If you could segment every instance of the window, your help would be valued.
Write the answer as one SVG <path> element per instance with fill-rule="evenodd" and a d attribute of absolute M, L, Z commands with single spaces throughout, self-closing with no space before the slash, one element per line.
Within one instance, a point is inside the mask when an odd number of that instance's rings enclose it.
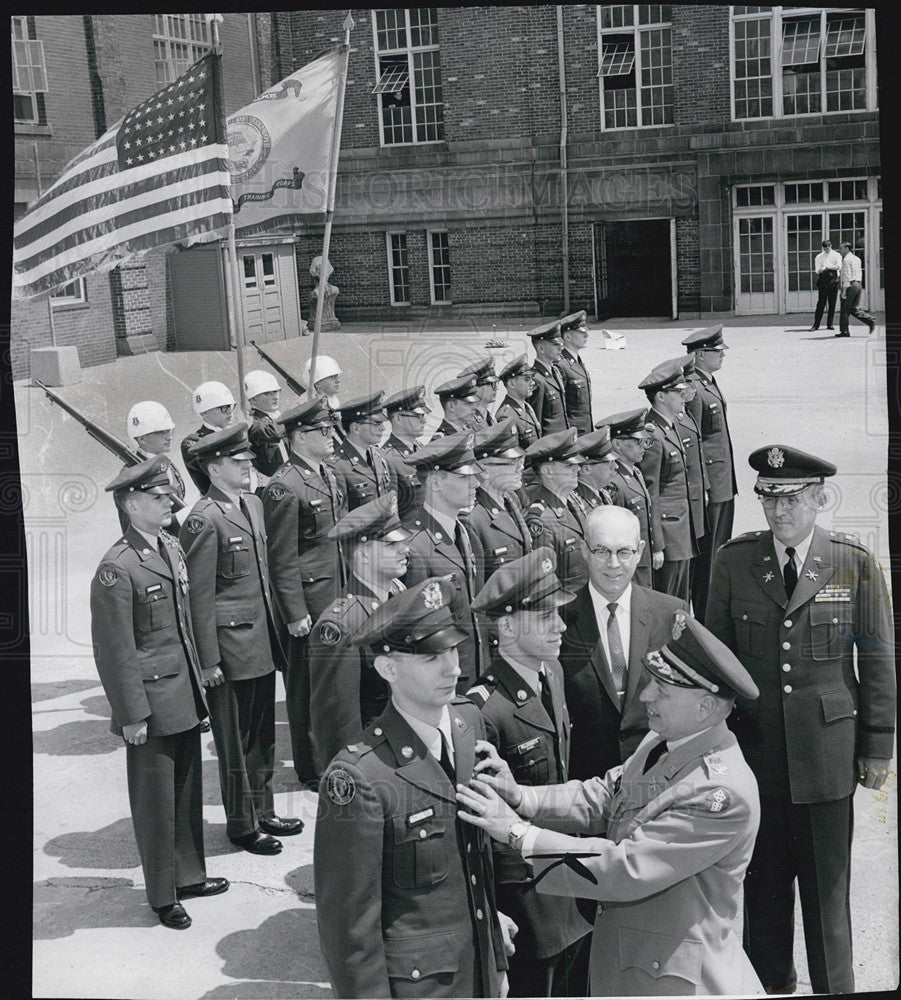
<path fill-rule="evenodd" d="M 603 110 L 603 127 L 607 129 L 630 128 L 673 124 L 672 48 L 670 18 L 671 5 L 601 5 L 598 9 L 601 105 Z"/>
<path fill-rule="evenodd" d="M 45 95 L 48 89 L 42 41 L 36 39 L 34 18 L 25 16 L 11 17 L 12 79 L 14 106 L 14 121 L 23 123 L 46 124 Z"/>
<path fill-rule="evenodd" d="M 874 62 L 875 48 L 872 28 L 867 25 L 867 13 L 860 10 L 830 10 L 806 7 L 732 7 L 733 116 L 735 120 L 876 109 L 875 74 L 868 72 Z"/>
<path fill-rule="evenodd" d="M 172 83 L 195 62 L 210 50 L 211 44 L 209 24 L 204 14 L 153 14 L 153 36 L 157 82 L 162 85 Z"/>
<path fill-rule="evenodd" d="M 867 201 L 868 197 L 867 188 L 867 181 L 863 179 L 828 181 L 827 188 L 829 201 Z"/>
<path fill-rule="evenodd" d="M 785 183 L 785 204 L 818 203 L 823 200 L 823 186 L 822 182 L 804 182 L 800 183 Z"/>
<path fill-rule="evenodd" d="M 389 279 L 391 299 L 391 305 L 409 305 L 411 301 L 410 294 L 410 277 L 409 258 L 406 233 L 390 232 L 387 234 L 387 244 Z"/>
<path fill-rule="evenodd" d="M 253 255 L 245 255 L 243 258 L 244 284 L 246 289 L 258 289 L 258 282 L 256 273 L 255 258 Z"/>
<path fill-rule="evenodd" d="M 769 217 L 739 219 L 740 292 L 745 293 L 755 293 L 772 292 L 774 288 L 774 264 L 773 219 Z"/>
<path fill-rule="evenodd" d="M 88 304 L 85 278 L 79 278 L 63 286 L 50 296 L 50 305 L 53 310 L 69 307 Z"/>
<path fill-rule="evenodd" d="M 444 140 L 444 120 L 443 97 L 437 30 L 437 11 L 433 8 L 418 9 L 381 9 L 373 12 L 378 79 L 372 93 L 378 97 L 382 145 L 393 145 L 436 142 Z"/>
<path fill-rule="evenodd" d="M 429 231 L 428 238 L 430 273 L 431 299 L 432 304 L 449 304 L 451 300 L 449 248 L 448 235 L 447 231 Z"/>
<path fill-rule="evenodd" d="M 274 255 L 271 253 L 262 253 L 261 258 L 263 281 L 263 287 L 274 287 L 276 284 L 276 277 L 274 263 Z"/>
<path fill-rule="evenodd" d="M 736 187 L 736 207 L 745 207 L 771 205 L 775 204 L 775 185 L 751 185 Z"/>

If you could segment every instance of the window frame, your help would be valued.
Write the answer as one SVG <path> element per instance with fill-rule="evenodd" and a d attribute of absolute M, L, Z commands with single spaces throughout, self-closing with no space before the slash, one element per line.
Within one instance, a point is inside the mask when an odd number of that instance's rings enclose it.
<path fill-rule="evenodd" d="M 56 292 L 49 296 L 50 307 L 54 312 L 62 310 L 80 308 L 87 308 L 89 304 L 86 281 L 85 277 L 79 277 L 66 284 Z M 73 294 L 63 294 L 63 290 L 73 285 L 77 285 L 77 291 Z"/>
<path fill-rule="evenodd" d="M 203 13 L 161 13 L 152 15 L 152 37 L 154 53 L 154 65 L 158 83 L 161 87 L 172 83 L 194 63 L 212 50 L 212 36 L 209 22 Z M 188 58 L 186 62 L 173 55 L 173 48 L 177 45 L 187 46 Z M 201 25 L 205 40 L 200 42 L 192 37 L 192 27 L 196 25 Z M 181 36 L 171 30 L 175 23 L 183 23 L 185 27 L 185 35 Z M 166 65 L 166 78 L 161 80 L 160 65 Z M 161 49 L 166 54 L 161 58 L 160 53 Z M 157 30 L 162 25 L 166 31 Z"/>
<path fill-rule="evenodd" d="M 15 125 L 47 125 L 45 96 L 49 91 L 49 85 L 43 41 L 36 37 L 34 18 L 28 15 L 11 15 L 11 61 L 13 108 L 13 120 Z M 29 59 L 27 66 L 22 68 L 22 72 L 27 72 L 29 88 L 23 87 L 16 56 L 16 43 L 26 43 Z M 30 99 L 33 113 L 28 117 L 16 116 L 15 97 Z M 23 38 L 16 38 L 16 28 L 17 24 L 23 32 Z M 35 80 L 35 69 L 41 74 L 41 79 Z M 36 83 L 43 83 L 43 87 L 38 87 Z"/>
<path fill-rule="evenodd" d="M 407 307 L 412 305 L 412 292 L 410 278 L 410 274 L 408 234 L 406 230 L 387 230 L 386 235 L 386 245 L 388 272 L 390 303 L 391 307 Z M 399 299 L 396 296 L 394 253 L 394 247 L 392 241 L 394 237 L 403 237 L 405 241 L 405 249 L 407 256 L 407 262 L 406 266 L 407 276 L 406 285 L 409 298 L 405 300 Z"/>
<path fill-rule="evenodd" d="M 447 248 L 448 260 L 446 265 L 438 265 L 447 268 L 448 276 L 446 286 L 449 292 L 452 287 L 452 277 L 451 272 L 449 230 L 442 228 L 435 228 L 426 230 L 427 238 L 427 246 L 429 266 L 430 305 L 452 305 L 452 298 L 437 299 L 435 291 L 435 277 L 434 236 L 439 235 L 447 236 Z"/>
<path fill-rule="evenodd" d="M 875 13 L 873 8 L 773 7 L 748 13 L 736 14 L 734 4 L 729 6 L 729 72 L 731 121 L 738 123 L 776 119 L 793 120 L 822 115 L 854 114 L 878 111 L 876 68 Z M 863 48 L 865 104 L 862 108 L 828 110 L 827 73 L 827 59 L 828 25 L 827 16 L 856 15 L 864 15 L 864 44 Z M 820 38 L 818 58 L 820 110 L 786 113 L 783 80 L 783 25 L 786 20 L 802 19 L 816 14 L 820 21 Z M 770 78 L 772 97 L 772 114 L 755 116 L 736 116 L 736 24 L 751 21 L 769 22 L 770 32 Z"/>
<path fill-rule="evenodd" d="M 597 73 L 600 111 L 600 130 L 607 132 L 619 132 L 633 129 L 668 128 L 674 125 L 675 90 L 672 78 L 673 61 L 672 20 L 640 23 L 638 8 L 647 5 L 595 5 L 598 52 L 598 69 Z M 631 36 L 633 60 L 630 72 L 634 74 L 634 87 L 617 89 L 630 89 L 635 95 L 635 108 L 636 124 L 607 126 L 606 122 L 605 87 L 605 76 L 603 72 L 604 58 L 603 48 L 605 36 Z M 670 84 L 658 86 L 669 87 L 671 101 L 663 108 L 668 111 L 670 120 L 660 123 L 643 123 L 642 91 L 658 89 L 656 85 L 642 87 L 642 73 L 644 69 L 641 39 L 642 34 L 663 30 L 669 30 L 670 70 Z M 633 7 L 631 24 L 617 27 L 604 28 L 602 10 L 606 6 L 629 6 Z"/>
<path fill-rule="evenodd" d="M 378 113 L 380 147 L 391 148 L 402 146 L 415 146 L 434 145 L 446 143 L 444 86 L 440 56 L 440 42 L 418 45 L 412 45 L 412 32 L 409 8 L 402 8 L 404 16 L 405 47 L 380 50 L 377 20 L 377 15 L 386 8 L 373 8 L 371 12 L 375 82 L 376 87 L 384 74 L 380 63 L 383 59 L 399 61 L 405 55 L 407 62 L 407 87 L 409 91 L 411 115 L 410 129 L 412 138 L 408 141 L 398 142 L 386 141 L 386 126 L 382 93 L 371 95 L 376 97 Z M 430 127 L 417 119 L 416 86 L 417 76 L 414 55 L 433 51 L 439 55 L 436 68 L 441 94 L 440 137 L 435 139 L 417 139 L 417 129 Z M 437 37 L 437 18 L 433 29 Z M 425 8 L 433 11 L 437 8 Z M 422 105 L 429 107 L 440 105 Z"/>

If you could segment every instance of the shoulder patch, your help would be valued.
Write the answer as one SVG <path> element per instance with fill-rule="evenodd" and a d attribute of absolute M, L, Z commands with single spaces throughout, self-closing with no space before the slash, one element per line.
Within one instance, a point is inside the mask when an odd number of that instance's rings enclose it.
<path fill-rule="evenodd" d="M 98 579 L 101 584 L 106 587 L 113 587 L 118 580 L 118 572 L 114 566 L 108 564 L 100 567 L 98 573 Z"/>
<path fill-rule="evenodd" d="M 185 523 L 185 529 L 191 534 L 198 534 L 203 528 L 205 524 L 204 520 L 200 517 L 192 514 Z"/>
<path fill-rule="evenodd" d="M 491 693 L 487 687 L 483 685 L 477 685 L 467 691 L 466 697 L 479 707 L 481 708 L 489 698 Z"/>
<path fill-rule="evenodd" d="M 528 523 L 530 532 L 533 536 L 537 536 L 541 535 L 544 529 L 541 521 L 532 519 Z"/>
<path fill-rule="evenodd" d="M 705 803 L 708 810 L 715 813 L 722 812 L 728 809 L 731 803 L 731 798 L 728 790 L 720 786 L 715 788 L 708 792 L 705 798 Z"/>
<path fill-rule="evenodd" d="M 330 621 L 322 621 L 318 627 L 318 636 L 323 645 L 333 646 L 339 643 L 343 637 L 343 634 L 340 627 L 337 623 Z"/>
<path fill-rule="evenodd" d="M 274 501 L 279 501 L 285 497 L 288 492 L 284 486 L 278 483 L 274 483 L 270 482 L 266 492 L 269 498 Z"/>
<path fill-rule="evenodd" d="M 335 804 L 341 806 L 349 804 L 355 796 L 356 789 L 355 782 L 351 774 L 342 768 L 335 768 L 328 775 L 326 783 L 326 792 L 330 800 Z"/>

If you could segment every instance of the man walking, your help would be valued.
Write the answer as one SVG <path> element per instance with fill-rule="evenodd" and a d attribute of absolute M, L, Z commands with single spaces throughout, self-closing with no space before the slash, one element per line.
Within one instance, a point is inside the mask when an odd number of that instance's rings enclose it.
<path fill-rule="evenodd" d="M 811 332 L 818 330 L 827 304 L 828 304 L 827 329 L 833 330 L 834 312 L 840 283 L 839 278 L 842 265 L 842 258 L 832 247 L 831 241 L 827 239 L 822 242 L 822 250 L 816 257 L 814 263 L 818 295 L 815 311 L 814 323 L 810 329 Z"/>
<path fill-rule="evenodd" d="M 850 337 L 849 317 L 853 316 L 867 325 L 871 334 L 875 328 L 875 319 L 865 310 L 860 307 L 859 303 L 862 292 L 862 264 L 860 258 L 852 252 L 850 243 L 843 241 L 840 245 L 842 260 L 840 280 L 841 289 L 840 332 L 835 337 Z"/>

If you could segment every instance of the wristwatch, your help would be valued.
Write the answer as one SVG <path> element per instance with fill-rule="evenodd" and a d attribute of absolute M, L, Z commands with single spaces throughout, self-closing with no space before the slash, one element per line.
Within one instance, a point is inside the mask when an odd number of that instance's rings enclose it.
<path fill-rule="evenodd" d="M 527 832 L 532 826 L 531 822 L 525 821 L 517 821 L 512 824 L 508 833 L 507 841 L 509 846 L 516 850 L 521 850 L 522 844 Z"/>

